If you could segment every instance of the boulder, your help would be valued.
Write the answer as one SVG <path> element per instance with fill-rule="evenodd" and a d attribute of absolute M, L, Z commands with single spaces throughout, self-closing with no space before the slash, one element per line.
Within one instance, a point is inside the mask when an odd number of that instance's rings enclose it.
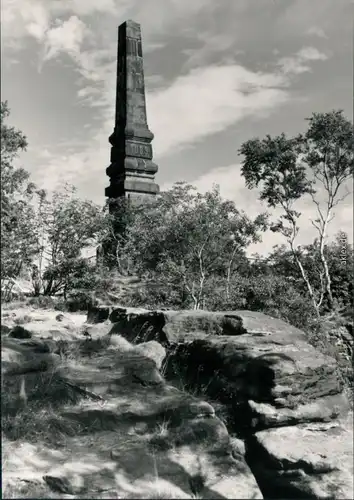
<path fill-rule="evenodd" d="M 160 386 L 164 384 L 164 380 L 160 373 L 154 361 L 144 356 L 130 352 L 121 352 L 114 350 L 107 349 L 99 356 L 80 361 L 68 361 L 61 364 L 57 371 L 61 378 L 69 382 L 100 396 L 107 394 L 111 396 L 119 394 L 126 391 L 133 390 L 137 385 L 146 388 Z"/>
<path fill-rule="evenodd" d="M 49 342 L 49 341 L 33 339 L 26 339 L 20 340 L 16 344 L 21 346 L 26 347 L 35 353 L 48 353 L 53 352 L 53 347 Z"/>
<path fill-rule="evenodd" d="M 344 392 L 319 398 L 309 403 L 298 405 L 295 409 L 283 408 L 275 408 L 272 404 L 258 403 L 248 399 L 248 410 L 250 415 L 252 415 L 251 424 L 254 430 L 258 430 L 271 427 L 287 426 L 311 421 L 318 422 L 322 421 L 326 422 L 331 420 L 350 410 L 350 404 Z"/>
<path fill-rule="evenodd" d="M 206 389 L 211 397 L 231 405 L 240 430 L 244 426 L 255 431 L 265 427 L 293 424 L 330 419 L 348 411 L 348 401 L 343 392 L 343 381 L 339 375 L 335 359 L 321 353 L 308 343 L 304 332 L 280 320 L 252 311 L 219 312 L 197 311 L 151 311 L 119 308 L 112 308 L 109 318 L 113 323 L 111 333 L 118 333 L 133 343 L 144 345 L 153 339 L 169 349 L 166 376 L 172 378 L 178 373 L 190 388 Z"/>
<path fill-rule="evenodd" d="M 1 347 L 2 365 L 2 373 L 5 375 L 18 375 L 33 372 L 41 372 L 53 369 L 57 366 L 61 358 L 55 354 L 50 353 L 43 348 L 43 352 L 39 352 L 37 343 L 31 344 L 7 337 L 9 338 L 3 338 Z"/>
<path fill-rule="evenodd" d="M 89 323 L 94 324 L 104 322 L 108 320 L 112 307 L 113 306 L 105 305 L 92 305 L 88 307 L 87 319 L 86 322 Z"/>
<path fill-rule="evenodd" d="M 353 427 L 352 414 L 346 419 L 330 423 L 305 424 L 264 430 L 256 433 L 247 440 L 247 459 L 265 496 L 269 498 L 307 498 L 326 499 L 330 498 L 341 499 L 354 498 L 353 477 Z"/>
<path fill-rule="evenodd" d="M 109 349 L 113 349 L 118 350 L 121 352 L 126 351 L 124 352 L 130 351 L 135 347 L 127 340 L 123 337 L 119 335 L 110 335 L 105 338 L 107 342 L 108 346 Z"/>
<path fill-rule="evenodd" d="M 40 339 L 51 339 L 55 341 L 64 340 L 62 341 L 77 340 L 79 337 L 79 329 L 76 325 L 72 323 L 58 322 L 49 321 L 47 322 L 33 322 L 25 324 L 21 327 L 30 332 L 31 336 Z"/>
<path fill-rule="evenodd" d="M 101 339 L 109 335 L 110 332 L 112 328 L 112 324 L 108 321 L 103 322 L 95 324 L 91 324 L 85 323 L 82 327 L 81 332 L 84 336 L 89 338 L 93 340 L 96 340 Z"/>
<path fill-rule="evenodd" d="M 48 474 L 43 476 L 44 481 L 48 484 L 53 491 L 66 494 L 75 495 L 82 494 L 86 491 L 84 480 L 79 474 L 67 472 L 66 470 L 64 475 L 63 471 L 58 471 L 56 476 L 52 471 L 52 475 Z"/>
<path fill-rule="evenodd" d="M 339 430 L 339 420 L 349 415 L 350 407 L 336 360 L 322 353 L 309 344 L 305 332 L 277 319 L 250 311 L 220 312 L 192 311 L 143 311 L 112 307 L 109 317 L 113 324 L 112 331 L 139 345 L 152 341 L 160 342 L 168 351 L 165 372 L 167 379 L 181 379 L 187 391 L 201 391 L 207 397 L 228 407 L 228 428 L 244 439 L 247 452 L 247 460 L 266 498 L 351 498 L 352 472 L 351 465 L 353 457 L 351 436 Z M 170 434 L 157 437 L 154 442 L 168 453 L 174 443 L 181 447 L 201 444 L 208 434 L 216 442 L 221 442 L 225 452 L 226 444 L 218 433 L 221 429 L 216 418 L 201 418 L 190 419 L 188 425 L 181 423 L 177 433 L 171 435 L 174 419 L 170 418 Z M 340 436 L 334 460 L 330 460 L 330 452 L 321 451 L 321 442 L 330 451 L 334 434 Z M 242 447 L 236 447 L 229 441 L 230 456 L 234 459 L 242 455 Z"/>
<path fill-rule="evenodd" d="M 41 477 L 51 489 L 66 495 L 92 495 L 110 491 L 111 497 L 137 496 L 154 497 L 166 492 L 166 497 L 241 498 L 344 498 L 352 498 L 352 425 L 349 421 L 349 406 L 335 360 L 314 349 L 307 341 L 305 333 L 279 320 L 251 311 L 212 312 L 200 311 L 151 311 L 113 306 L 90 307 L 86 325 L 52 317 L 33 326 L 27 323 L 22 327 L 33 333 L 32 338 L 17 339 L 5 336 L 3 340 L 3 367 L 6 384 L 11 378 L 27 390 L 30 400 L 33 395 L 51 401 L 58 395 L 61 403 L 50 418 L 59 420 L 54 427 L 65 433 L 65 444 L 55 460 L 42 460 Z M 65 360 L 53 355 L 53 341 L 57 348 L 63 342 L 68 350 L 78 344 L 78 353 Z M 160 372 L 162 365 L 167 377 L 183 384 L 183 391 L 168 385 Z M 39 339 L 53 335 L 53 329 L 59 332 L 54 339 Z M 18 464 L 13 470 L 20 475 Z"/>
<path fill-rule="evenodd" d="M 230 437 L 227 429 L 224 423 L 219 418 L 215 417 L 216 418 L 197 418 L 182 424 L 175 432 L 173 442 L 178 446 L 188 445 L 189 446 L 198 446 L 206 447 L 211 451 L 222 450 L 225 454 L 228 450 L 231 454 L 230 441 Z"/>
<path fill-rule="evenodd" d="M 206 389 L 211 397 L 231 405 L 240 430 L 240 426 L 256 429 L 262 427 L 285 425 L 290 422 L 297 423 L 324 420 L 335 417 L 349 409 L 348 401 L 343 392 L 343 384 L 338 372 L 335 360 L 318 352 L 310 345 L 291 336 L 286 340 L 286 335 L 273 334 L 264 337 L 247 334 L 236 337 L 211 337 L 178 344 L 168 359 L 167 375 L 172 377 L 178 368 L 189 388 Z"/>
<path fill-rule="evenodd" d="M 134 347 L 134 352 L 142 355 L 153 360 L 156 364 L 157 368 L 160 370 L 163 362 L 166 356 L 166 349 L 162 345 L 155 341 L 149 341 L 135 346 Z M 113 339 L 116 336 L 112 336 Z"/>
<path fill-rule="evenodd" d="M 142 309 L 101 306 L 96 308 L 96 315 L 105 310 L 110 320 L 114 325 L 112 332 L 118 333 L 126 337 L 129 341 L 138 343 L 156 340 L 163 344 L 171 345 L 194 338 L 210 336 L 241 336 L 246 333 L 256 336 L 269 336 L 286 335 L 299 340 L 306 340 L 306 335 L 300 330 L 278 319 L 272 318 L 260 312 L 246 311 L 214 312 L 201 310 L 193 311 L 179 311 L 165 310 L 149 311 Z"/>
<path fill-rule="evenodd" d="M 28 329 L 23 327 L 24 326 L 16 325 L 10 332 L 8 335 L 10 338 L 23 339 L 28 339 L 32 338 L 32 333 Z"/>
<path fill-rule="evenodd" d="M 1 335 L 8 335 L 11 331 L 11 327 L 2 324 L 1 327 Z"/>

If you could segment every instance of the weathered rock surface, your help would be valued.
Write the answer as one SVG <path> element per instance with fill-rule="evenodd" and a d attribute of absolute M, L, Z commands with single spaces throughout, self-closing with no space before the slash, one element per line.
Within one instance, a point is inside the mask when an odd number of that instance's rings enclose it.
<path fill-rule="evenodd" d="M 10 315 L 2 316 L 1 320 L 2 328 L 10 329 L 9 336 L 16 338 L 30 338 L 54 340 L 54 341 L 61 340 L 66 341 L 73 340 L 77 340 L 82 327 L 86 319 L 86 315 L 77 313 L 63 314 L 53 310 L 39 310 L 28 308 L 22 308 L 17 311 L 12 311 Z M 17 323 L 21 320 L 21 324 Z"/>
<path fill-rule="evenodd" d="M 214 400 L 222 401 L 229 409 L 229 426 L 245 439 L 249 462 L 253 464 L 257 480 L 263 481 L 264 488 L 263 493 L 273 497 L 280 483 L 286 493 L 279 497 L 292 497 L 329 498 L 330 485 L 338 482 L 338 492 L 334 494 L 334 498 L 352 497 L 353 492 L 348 485 L 348 465 L 339 465 L 335 474 L 329 467 L 311 473 L 307 479 L 293 481 L 292 474 L 305 477 L 308 469 L 287 473 L 280 465 L 280 473 L 267 464 L 266 458 L 259 463 L 252 460 L 253 455 L 260 456 L 261 445 L 255 446 L 263 436 L 267 436 L 264 457 L 273 436 L 289 436 L 289 444 L 284 446 L 280 461 L 286 462 L 292 448 L 292 430 L 299 455 L 299 463 L 306 460 L 307 453 L 317 453 L 311 447 L 316 435 L 310 429 L 314 425 L 324 425 L 321 435 L 321 442 L 330 450 L 332 438 L 326 422 L 332 422 L 333 426 L 348 413 L 350 406 L 334 359 L 319 352 L 307 342 L 305 333 L 283 322 L 260 313 L 245 311 L 214 313 L 202 311 L 145 311 L 110 307 L 108 316 L 113 324 L 112 332 L 119 333 L 131 342 L 138 343 L 155 340 L 168 348 L 166 371 L 167 378 L 181 378 L 188 389 L 201 390 Z M 343 462 L 353 459 L 353 447 L 343 454 Z"/>
<path fill-rule="evenodd" d="M 344 393 L 335 360 L 318 352 L 307 343 L 305 333 L 279 320 L 248 311 L 213 313 L 202 311 L 151 311 L 110 306 L 95 307 L 90 310 L 86 322 L 73 319 L 71 315 L 56 317 L 49 311 L 44 322 L 33 318 L 21 326 L 31 333 L 31 338 L 19 339 L 3 334 L 2 355 L 5 385 L 12 386 L 14 394 L 26 390 L 26 404 L 43 395 L 47 398 L 58 397 L 61 402 L 51 419 L 58 419 L 57 428 L 69 430 L 64 445 L 55 450 L 45 445 L 34 446 L 24 443 L 34 458 L 21 465 L 24 449 L 11 451 L 2 479 L 6 482 L 31 476 L 63 498 L 67 495 L 106 495 L 107 499 L 124 496 L 183 498 L 280 498 L 344 499 L 353 497 L 353 441 L 348 400 Z M 227 411 L 227 422 L 219 418 L 212 404 L 204 399 L 222 404 Z M 172 381 L 182 383 L 184 391 L 167 384 L 161 372 Z M 192 396 L 185 391 L 203 392 L 203 397 Z M 9 328 L 13 331 L 13 318 L 9 316 Z"/>
<path fill-rule="evenodd" d="M 170 371 L 174 371 L 176 366 L 184 372 L 185 380 L 192 385 L 202 386 L 207 384 L 209 393 L 233 405 L 236 412 L 239 407 L 245 424 L 254 428 L 264 425 L 284 423 L 284 410 L 293 423 L 304 421 L 304 414 L 309 421 L 328 418 L 328 411 L 321 414 L 318 410 L 319 405 L 333 407 L 333 396 L 337 394 L 336 405 L 339 405 L 338 411 L 348 410 L 348 401 L 342 393 L 343 385 L 338 373 L 335 360 L 318 352 L 306 342 L 294 340 L 291 336 L 287 344 L 285 336 L 277 335 L 275 339 L 270 336 L 262 338 L 245 333 L 242 337 L 222 337 L 193 340 L 191 342 L 177 345 L 170 359 Z M 272 419 L 259 418 L 259 412 L 249 401 L 273 405 L 273 415 L 280 414 Z M 339 412 L 333 411 L 333 419 Z"/>
<path fill-rule="evenodd" d="M 28 339 L 32 337 L 32 333 L 30 331 L 23 327 L 19 325 L 17 325 L 9 332 L 8 336 L 11 338 L 24 339 Z"/>
<path fill-rule="evenodd" d="M 166 350 L 162 345 L 155 341 L 150 341 L 134 346 L 134 352 L 142 355 L 148 358 L 153 360 L 156 364 L 157 368 L 160 370 L 163 362 L 166 356 Z"/>
<path fill-rule="evenodd" d="M 264 430 L 256 433 L 248 442 L 248 450 L 249 460 L 264 494 L 272 494 L 272 498 L 304 498 L 302 497 L 324 499 L 333 498 L 344 499 L 353 498 L 353 429 L 352 414 L 347 419 L 334 421 L 330 423 L 304 424 L 295 426 Z M 278 496 L 273 496 L 277 490 Z"/>
<path fill-rule="evenodd" d="M 38 371 L 46 371 L 52 369 L 58 365 L 59 359 L 57 355 L 51 353 L 40 343 L 24 341 L 7 337 L 2 339 L 2 344 L 1 348 L 2 352 L 2 357 L 1 361 L 2 371 L 3 375 L 15 375 Z"/>
<path fill-rule="evenodd" d="M 262 313 L 250 311 L 213 312 L 205 311 L 150 311 L 148 310 L 101 305 L 89 307 L 87 323 L 97 323 L 109 320 L 115 325 L 112 331 L 126 336 L 131 341 L 140 341 L 157 340 L 163 343 L 173 344 L 177 342 L 187 340 L 193 332 L 194 337 L 216 335 L 228 335 L 237 336 L 246 333 L 257 335 L 290 334 L 300 340 L 306 340 L 306 335 L 300 330 L 288 324 L 281 320 L 272 318 Z"/>
<path fill-rule="evenodd" d="M 56 428 L 71 431 L 64 439 L 65 445 L 56 450 L 44 445 L 34 446 L 25 442 L 20 453 L 15 450 L 9 455 L 3 477 L 4 484 L 29 477 L 40 485 L 46 485 L 60 497 L 67 495 L 107 495 L 109 499 L 128 495 L 142 497 L 163 495 L 169 498 L 191 498 L 193 493 L 202 498 L 263 498 L 256 481 L 245 461 L 244 452 L 233 456 L 230 437 L 226 426 L 216 415 L 212 405 L 166 384 L 159 370 L 166 355 L 166 349 L 156 340 L 134 345 L 116 334 L 111 334 L 109 325 L 101 323 L 89 328 L 84 325 L 77 330 L 74 346 L 83 342 L 95 346 L 91 352 L 79 350 L 73 358 L 61 358 L 53 354 L 47 338 L 40 338 L 44 328 L 42 324 L 31 339 L 4 338 L 3 360 L 17 367 L 21 376 L 7 368 L 5 383 L 13 388 L 14 396 L 22 384 L 27 393 L 26 401 L 29 406 L 36 397 L 55 398 L 60 396 L 62 403 L 48 421 L 43 419 L 43 427 L 57 419 Z M 36 372 L 28 372 L 28 360 L 36 367 Z M 53 359 L 57 362 L 43 364 L 43 359 Z M 20 465 L 25 453 L 26 465 Z M 85 338 L 84 332 L 89 332 L 91 339 Z M 50 339 L 57 345 L 64 341 Z"/>

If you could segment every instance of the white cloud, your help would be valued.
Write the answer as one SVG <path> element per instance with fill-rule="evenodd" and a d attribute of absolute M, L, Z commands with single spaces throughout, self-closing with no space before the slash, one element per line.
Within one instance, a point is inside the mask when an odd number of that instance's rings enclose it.
<path fill-rule="evenodd" d="M 261 118 L 289 99 L 290 93 L 288 87 L 291 75 L 280 73 L 269 73 L 253 72 L 238 64 L 202 67 L 192 70 L 187 74 L 177 78 L 168 86 L 161 85 L 147 95 L 147 105 L 149 126 L 155 135 L 153 146 L 156 157 L 160 158 L 192 145 L 210 135 L 223 130 L 246 117 L 253 116 Z M 72 180 L 83 171 L 89 171 L 91 175 L 109 161 L 109 149 L 107 139 L 113 129 L 114 121 L 116 62 L 114 58 L 108 59 L 109 51 L 105 50 L 78 52 L 73 56 L 82 78 L 81 87 L 77 92 L 83 104 L 94 108 L 100 113 L 101 121 L 99 127 L 91 132 L 87 148 L 71 156 L 69 160 L 56 158 L 55 171 L 60 172 L 62 177 L 68 175 Z M 307 48 L 299 53 L 302 58 L 314 59 L 317 53 Z M 222 170 L 216 173 L 227 178 L 227 174 Z M 224 186 L 231 186 L 227 181 Z"/>
<path fill-rule="evenodd" d="M 114 16 L 117 20 L 117 24 L 122 19 L 129 17 L 136 19 L 144 26 L 144 37 L 154 36 L 163 33 L 170 32 L 171 26 L 175 23 L 181 23 L 188 16 L 193 16 L 202 9 L 211 8 L 213 4 L 202 0 L 156 0 L 150 0 L 146 3 L 139 0 L 2 0 L 1 10 L 2 14 L 2 32 L 3 46 L 15 48 L 12 40 L 23 41 L 16 45 L 17 50 L 25 46 L 24 38 L 30 35 L 39 41 L 43 40 L 45 34 L 55 19 L 72 15 L 85 18 L 85 23 L 90 16 L 95 23 L 99 14 Z M 162 45 L 159 41 L 155 48 Z M 153 45 L 148 49 L 152 50 Z"/>
<path fill-rule="evenodd" d="M 177 149 L 200 140 L 213 133 L 219 132 L 248 116 L 255 114 L 271 112 L 275 106 L 284 102 L 288 96 L 287 92 L 279 87 L 285 83 L 281 75 L 253 72 L 241 66 L 235 65 L 226 65 L 222 66 L 211 66 L 194 70 L 187 74 L 176 79 L 169 87 L 150 93 L 147 97 L 148 104 L 149 123 L 156 136 L 154 143 L 156 152 L 159 156 L 176 151 Z"/>
<path fill-rule="evenodd" d="M 39 152 L 39 156 L 44 159 L 47 159 L 52 157 L 51 153 L 50 152 L 47 148 L 45 148 Z"/>
<path fill-rule="evenodd" d="M 46 4 L 37 0 L 3 0 L 1 5 L 2 27 L 2 35 L 3 43 L 7 46 L 9 41 L 19 39 L 29 35 L 39 40 L 43 39 L 44 34 L 48 28 L 50 23 L 50 12 Z"/>
<path fill-rule="evenodd" d="M 313 47 L 303 47 L 297 54 L 297 56 L 300 60 L 307 61 L 325 60 L 328 58 L 326 54 L 322 53 L 317 49 Z"/>
<path fill-rule="evenodd" d="M 311 36 L 316 36 L 320 38 L 327 38 L 327 36 L 323 29 L 317 26 L 312 26 L 308 29 L 307 34 Z"/>
<path fill-rule="evenodd" d="M 72 15 L 74 17 L 98 15 L 96 13 L 104 13 L 108 15 L 114 14 L 118 19 L 120 14 L 123 14 L 130 4 L 130 0 L 30 0 L 2 0 L 1 10 L 2 20 L 2 39 L 4 47 L 19 50 L 25 46 L 25 37 L 30 36 L 41 42 L 45 40 L 45 36 L 55 20 Z M 70 25 L 64 29 L 70 30 Z M 13 40 L 17 41 L 16 46 Z"/>
<path fill-rule="evenodd" d="M 49 191 L 53 191 L 64 181 L 75 185 L 78 178 L 84 172 L 86 155 L 85 153 L 69 155 L 57 155 L 48 150 L 45 150 L 44 154 L 39 154 L 38 163 L 33 177 L 34 181 L 40 183 L 41 188 L 43 188 Z"/>
<path fill-rule="evenodd" d="M 103 12 L 112 14 L 116 12 L 117 8 L 117 4 L 127 4 L 129 0 L 119 0 L 119 2 L 112 0 L 60 0 L 60 2 L 67 11 L 71 11 L 76 14 L 85 16 L 93 14 L 99 12 Z"/>
<path fill-rule="evenodd" d="M 259 214 L 263 212 L 269 212 L 273 221 L 284 212 L 280 209 L 269 209 L 265 202 L 259 201 L 259 193 L 258 189 L 249 190 L 245 185 L 245 181 L 241 173 L 241 164 L 234 164 L 226 166 L 218 167 L 190 181 L 190 184 L 196 186 L 199 192 L 204 193 L 212 188 L 213 184 L 220 185 L 220 193 L 223 198 L 234 201 L 238 210 L 244 210 L 250 218 L 254 218 Z M 295 244 L 306 244 L 312 242 L 315 236 L 314 229 L 309 219 L 316 219 L 316 208 L 310 199 L 303 199 L 296 203 L 296 209 L 300 211 L 302 215 L 299 220 L 300 231 Z M 328 232 L 329 239 L 333 239 L 338 231 L 341 230 L 347 233 L 349 242 L 353 242 L 353 203 L 341 203 L 336 209 L 334 222 L 329 225 Z M 282 235 L 268 231 L 262 237 L 263 241 L 257 244 L 251 245 L 248 250 L 249 254 L 256 252 L 263 253 L 269 253 L 274 245 L 286 243 Z M 161 186 L 162 190 L 169 189 L 172 184 L 167 183 Z"/>
<path fill-rule="evenodd" d="M 172 154 L 230 126 L 249 116 L 262 117 L 272 112 L 274 108 L 288 100 L 290 94 L 287 88 L 291 75 L 309 71 L 309 61 L 325 60 L 327 56 L 312 47 L 304 47 L 294 56 L 279 60 L 281 71 L 273 74 L 252 71 L 238 64 L 221 62 L 217 65 L 204 66 L 210 54 L 225 53 L 234 43 L 233 34 L 221 34 L 212 36 L 208 33 L 203 32 L 195 35 L 203 45 L 202 49 L 191 53 L 185 70 L 194 65 L 198 67 L 177 78 L 167 87 L 157 74 L 150 78 L 149 83 L 156 89 L 147 95 L 149 125 L 155 134 L 154 147 L 156 156 Z M 79 16 L 96 15 L 99 11 L 111 15 L 113 11 L 123 13 L 129 11 L 143 26 L 144 43 L 151 39 L 151 47 L 161 47 L 160 41 L 154 42 L 153 32 L 160 33 L 168 31 L 173 23 L 178 23 L 180 27 L 187 16 L 198 14 L 205 7 L 205 0 L 174 0 L 141 2 L 124 0 L 84 0 L 3 0 L 7 30 L 16 28 L 18 36 L 32 36 L 43 45 L 43 60 L 49 60 L 62 53 L 68 54 L 74 61 L 80 77 L 78 81 L 78 96 L 82 105 L 93 107 L 102 119 L 95 135 L 91 139 L 85 153 L 78 153 L 69 160 L 56 158 L 64 170 L 58 167 L 59 171 L 71 172 L 76 157 L 77 171 L 88 162 L 95 170 L 93 156 L 100 166 L 104 160 L 100 148 L 107 154 L 107 137 L 112 132 L 115 102 L 116 40 L 101 48 L 100 33 L 92 33 L 90 48 L 83 50 L 83 43 L 89 31 L 89 21 L 85 16 L 85 23 Z M 207 8 L 211 13 L 215 4 L 208 3 Z"/>
<path fill-rule="evenodd" d="M 278 66 L 280 66 L 282 70 L 285 74 L 299 74 L 311 71 L 311 67 L 308 63 L 311 61 L 323 61 L 329 58 L 328 56 L 317 49 L 313 47 L 305 47 L 300 50 L 293 56 L 281 58 L 278 62 Z"/>
<path fill-rule="evenodd" d="M 224 53 L 233 46 L 235 42 L 235 38 L 234 34 L 227 34 L 225 33 L 216 35 L 206 32 L 203 32 L 196 34 L 196 39 L 203 44 L 200 49 L 187 49 L 183 52 L 189 57 L 183 68 L 194 68 L 205 65 L 210 62 L 210 58 L 218 54 L 220 55 Z M 239 51 L 233 51 L 233 57 L 241 52 Z M 224 60 L 219 60 L 219 62 L 224 62 Z"/>
<path fill-rule="evenodd" d="M 43 5 L 39 4 L 34 4 L 30 10 L 25 9 L 22 13 L 23 18 L 26 24 L 27 32 L 39 41 L 43 40 L 44 37 L 49 25 L 50 21 L 49 14 Z"/>
<path fill-rule="evenodd" d="M 147 102 L 149 125 L 155 136 L 154 145 L 155 155 L 159 157 L 174 153 L 199 141 L 210 135 L 221 131 L 247 117 L 255 115 L 261 118 L 272 112 L 274 108 L 287 101 L 291 92 L 286 88 L 291 82 L 291 75 L 310 70 L 304 64 L 317 60 L 324 60 L 326 56 L 313 47 L 304 47 L 294 56 L 278 63 L 282 70 L 275 73 L 254 72 L 238 64 L 222 64 L 196 68 L 177 78 L 168 86 L 164 86 L 162 81 L 156 81 L 156 76 L 150 79 L 150 84 L 158 83 L 158 87 L 147 94 Z M 79 94 L 83 103 L 99 110 L 102 118 L 102 125 L 96 137 L 101 141 L 102 134 L 109 134 L 113 127 L 115 96 L 116 61 L 112 56 L 115 52 L 112 45 L 112 52 L 107 50 L 78 52 L 74 57 L 80 73 L 84 79 Z M 92 85 L 86 85 L 88 80 Z"/>
<path fill-rule="evenodd" d="M 71 54 L 78 54 L 85 35 L 87 31 L 86 25 L 76 16 L 71 16 L 69 19 L 63 22 L 58 22 L 55 27 L 48 30 L 46 34 L 45 45 L 45 51 L 44 60 L 48 60 L 63 52 Z"/>
<path fill-rule="evenodd" d="M 144 28 L 144 38 L 152 34 L 171 33 L 171 26 L 177 24 L 179 28 L 179 34 L 182 35 L 182 31 L 190 29 L 188 21 L 195 18 L 200 12 L 206 13 L 214 11 L 215 3 L 211 0 L 151 0 L 147 1 L 135 0 L 130 0 L 132 18 L 137 20 Z"/>

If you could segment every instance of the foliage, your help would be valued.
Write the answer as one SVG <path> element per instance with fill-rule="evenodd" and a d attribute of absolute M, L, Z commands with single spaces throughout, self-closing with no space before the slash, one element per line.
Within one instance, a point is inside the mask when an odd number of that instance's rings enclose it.
<path fill-rule="evenodd" d="M 343 232 L 339 232 L 336 236 L 335 240 L 326 244 L 324 250 L 331 278 L 331 285 L 333 301 L 336 306 L 344 308 L 353 307 L 353 290 L 354 270 L 353 265 L 354 261 L 353 246 L 348 243 L 348 236 Z M 272 272 L 290 280 L 298 291 L 305 296 L 306 288 L 291 251 L 287 250 L 285 246 L 276 246 L 264 265 Z M 316 293 L 319 293 L 321 288 L 320 276 L 321 262 L 318 248 L 319 242 L 316 238 L 311 244 L 305 245 L 298 249 L 301 254 L 301 259 L 303 267 Z M 329 304 L 324 302 L 323 311 L 329 310 Z"/>
<path fill-rule="evenodd" d="M 21 131 L 9 126 L 6 122 L 10 112 L 7 102 L 1 102 L 1 109 L 1 278 L 16 277 L 20 274 L 22 268 L 30 263 L 35 252 L 35 237 L 32 226 L 34 214 L 31 202 L 38 193 L 34 184 L 29 181 L 29 173 L 21 167 L 15 165 L 21 151 L 26 150 L 27 140 Z"/>
<path fill-rule="evenodd" d="M 73 287 L 72 283 L 86 273 L 89 265 L 82 256 L 82 251 L 96 245 L 105 226 L 105 219 L 100 207 L 89 201 L 78 199 L 75 187 L 66 184 L 62 190 L 54 192 L 52 200 L 42 199 L 37 211 L 37 219 L 38 277 L 40 281 L 39 288 L 46 295 L 51 295 L 61 291 L 65 294 Z"/>
<path fill-rule="evenodd" d="M 353 401 L 354 380 L 353 371 L 353 319 L 351 314 L 350 318 L 351 324 L 340 311 L 336 311 L 331 313 L 323 315 L 320 319 L 315 318 L 307 330 L 309 342 L 317 349 L 323 353 L 337 360 L 338 373 L 345 385 L 350 401 Z"/>
<path fill-rule="evenodd" d="M 37 189 L 35 185 L 29 181 L 29 173 L 15 164 L 20 152 L 26 149 L 27 143 L 25 136 L 13 127 L 9 127 L 6 122 L 10 112 L 6 101 L 1 106 L 1 234 L 2 238 L 1 253 L 1 278 L 15 277 L 32 265 L 32 278 L 35 296 L 41 294 L 50 295 L 60 292 L 67 293 L 75 280 L 86 272 L 82 251 L 93 246 L 101 239 L 106 227 L 106 219 L 100 207 L 89 201 L 80 200 L 73 186 L 67 185 L 56 191 L 50 200 L 44 190 Z"/>
<path fill-rule="evenodd" d="M 10 202 L 9 197 L 19 191 L 28 179 L 29 175 L 23 168 L 18 167 L 14 167 L 13 162 L 17 157 L 20 151 L 26 150 L 27 142 L 26 138 L 21 131 L 17 130 L 13 127 L 9 127 L 4 121 L 10 116 L 10 110 L 6 101 L 1 103 L 0 113 L 1 125 L 1 186 L 2 190 L 1 195 L 2 210 L 5 210 L 7 206 Z"/>
<path fill-rule="evenodd" d="M 233 276 L 230 288 L 230 296 L 228 301 L 219 293 L 217 289 L 210 296 L 208 302 L 208 309 L 213 310 L 250 310 L 262 312 L 271 316 L 282 319 L 300 328 L 307 328 L 312 322 L 314 318 L 314 314 L 313 309 L 306 296 L 298 291 L 295 286 L 284 277 L 269 272 L 254 274 L 251 266 L 247 274 L 236 274 Z"/>
<path fill-rule="evenodd" d="M 283 234 L 289 244 L 275 247 L 267 259 L 257 255 L 250 259 L 245 255 L 249 244 L 260 240 L 262 231 L 268 228 L 268 219 L 265 213 L 252 220 L 231 201 L 222 199 L 217 186 L 203 195 L 186 183 L 178 183 L 152 200 L 137 205 L 125 200 L 111 200 L 103 212 L 95 203 L 79 199 L 75 187 L 66 185 L 50 198 L 30 181 L 28 172 L 18 166 L 18 155 L 26 149 L 27 141 L 22 133 L 6 123 L 10 111 L 6 102 L 1 104 L 1 278 L 17 278 L 31 265 L 34 291 L 37 296 L 31 299 L 33 305 L 61 310 L 82 310 L 98 298 L 122 300 L 125 305 L 153 308 L 228 310 L 249 309 L 278 317 L 310 332 L 312 343 L 331 355 L 339 351 L 328 334 L 329 322 L 324 320 L 325 313 L 335 312 L 337 318 L 349 317 L 353 308 L 353 247 L 348 242 L 348 236 L 341 231 L 333 242 L 326 242 L 328 225 L 333 217 L 333 209 L 345 198 L 343 190 L 353 171 L 353 138 L 352 125 L 340 111 L 311 115 L 306 134 L 290 138 L 285 135 L 250 140 L 243 144 L 240 151 L 245 157 L 242 170 L 248 188 L 260 188 L 260 197 L 271 208 L 282 208 L 282 215 L 270 227 Z M 295 210 L 295 203 L 307 197 L 311 199 L 317 212 L 317 218 L 311 222 L 319 235 L 311 244 L 296 247 L 295 240 L 299 232 L 299 212 Z M 83 252 L 98 245 L 106 251 L 110 249 L 112 261 L 96 263 L 83 257 Z M 136 275 L 141 282 L 130 289 L 119 282 L 126 275 Z M 333 332 L 348 327 L 350 320 L 346 319 L 346 325 L 330 323 Z"/>
<path fill-rule="evenodd" d="M 305 134 L 290 138 L 283 134 L 274 138 L 268 135 L 265 139 L 251 139 L 242 144 L 240 152 L 244 157 L 242 172 L 248 188 L 260 188 L 260 199 L 265 200 L 271 208 L 282 208 L 283 214 L 270 229 L 282 233 L 287 240 L 306 287 L 314 308 L 318 317 L 325 298 L 329 308 L 334 308 L 331 278 L 325 252 L 325 243 L 328 225 L 333 217 L 333 210 L 344 198 L 340 192 L 352 176 L 354 167 L 353 138 L 352 123 L 339 111 L 332 111 L 328 113 L 315 113 L 308 119 L 309 127 Z M 317 248 L 320 264 L 318 271 L 318 277 L 321 284 L 320 288 L 314 288 L 303 266 L 301 253 L 295 246 L 295 239 L 299 232 L 298 220 L 301 214 L 294 209 L 294 203 L 305 196 L 310 196 L 316 208 L 318 217 L 312 223 L 319 235 Z M 325 192 L 325 202 L 320 200 Z"/>
<path fill-rule="evenodd" d="M 124 234 L 123 250 L 125 258 L 139 276 L 159 282 L 173 294 L 179 294 L 181 306 L 198 309 L 206 306 L 206 298 L 213 290 L 215 277 L 220 277 L 223 282 L 223 294 L 228 295 L 231 275 L 236 261 L 244 258 L 246 248 L 251 242 L 260 241 L 259 231 L 266 229 L 266 217 L 262 214 L 252 221 L 243 213 L 237 210 L 233 202 L 222 200 L 217 187 L 204 194 L 198 193 L 194 187 L 183 183 L 176 183 L 172 189 L 164 193 L 152 202 L 135 207 L 127 208 L 131 216 L 131 222 Z"/>

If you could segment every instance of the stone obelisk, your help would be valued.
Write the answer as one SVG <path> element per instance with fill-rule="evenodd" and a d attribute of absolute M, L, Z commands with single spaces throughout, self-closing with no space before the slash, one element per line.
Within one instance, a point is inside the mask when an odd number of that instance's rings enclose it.
<path fill-rule="evenodd" d="M 111 146 L 111 165 L 105 170 L 110 179 L 110 185 L 105 190 L 105 194 L 108 198 L 116 200 L 124 198 L 134 202 L 156 195 L 159 191 L 159 187 L 155 182 L 154 177 L 158 169 L 157 165 L 152 161 L 153 155 L 151 143 L 154 136 L 148 127 L 147 121 L 141 32 L 140 25 L 133 21 L 129 20 L 119 26 L 118 31 L 117 83 L 116 92 L 116 109 L 114 130 L 109 139 Z"/>

